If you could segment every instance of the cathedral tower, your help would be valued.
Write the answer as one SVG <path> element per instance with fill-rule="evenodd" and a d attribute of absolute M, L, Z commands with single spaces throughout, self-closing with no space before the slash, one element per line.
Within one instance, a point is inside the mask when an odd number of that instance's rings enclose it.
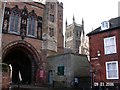
<path fill-rule="evenodd" d="M 84 37 L 85 39 L 84 34 L 84 22 L 82 18 L 82 25 L 78 24 L 75 22 L 75 18 L 73 14 L 73 23 L 69 25 L 67 25 L 67 20 L 66 23 L 65 40 L 65 49 L 66 47 L 65 52 L 69 52 L 78 53 L 82 54 L 82 46 L 83 44 L 81 43 L 84 43 Z"/>

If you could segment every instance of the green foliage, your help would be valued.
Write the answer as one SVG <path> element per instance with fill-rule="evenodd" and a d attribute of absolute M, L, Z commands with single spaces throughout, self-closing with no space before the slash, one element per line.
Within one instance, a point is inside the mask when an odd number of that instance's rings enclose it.
<path fill-rule="evenodd" d="M 4 63 L 0 63 L 0 72 L 9 72 L 10 68 L 8 64 Z"/>

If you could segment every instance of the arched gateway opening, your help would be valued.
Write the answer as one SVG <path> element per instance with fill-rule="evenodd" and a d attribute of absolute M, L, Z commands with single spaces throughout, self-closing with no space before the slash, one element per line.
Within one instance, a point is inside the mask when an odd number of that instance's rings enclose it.
<path fill-rule="evenodd" d="M 17 43 L 13 44 L 13 43 L 9 45 L 4 49 L 3 50 L 3 62 L 9 64 L 7 65 L 11 65 L 12 69 L 11 72 L 12 74 L 11 79 L 12 83 L 17 84 L 19 82 L 23 84 L 30 84 L 34 83 L 36 74 L 37 67 L 37 63 L 39 63 L 35 61 L 38 60 L 35 50 L 34 48 L 34 51 L 31 45 L 27 43 L 27 45 L 24 41 L 24 43 Z"/>

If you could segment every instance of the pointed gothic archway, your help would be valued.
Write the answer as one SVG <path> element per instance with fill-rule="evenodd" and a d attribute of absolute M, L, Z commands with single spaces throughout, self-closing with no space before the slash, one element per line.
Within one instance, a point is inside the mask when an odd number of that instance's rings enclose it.
<path fill-rule="evenodd" d="M 14 83 L 18 83 L 19 80 L 20 82 L 19 72 L 21 75 L 21 83 L 26 84 L 34 84 L 36 77 L 36 73 L 38 66 L 40 63 L 40 56 L 35 48 L 30 44 L 24 41 L 17 41 L 13 42 L 9 44 L 4 48 L 3 47 L 2 59 L 3 57 L 3 62 L 8 64 L 12 66 L 12 82 Z"/>

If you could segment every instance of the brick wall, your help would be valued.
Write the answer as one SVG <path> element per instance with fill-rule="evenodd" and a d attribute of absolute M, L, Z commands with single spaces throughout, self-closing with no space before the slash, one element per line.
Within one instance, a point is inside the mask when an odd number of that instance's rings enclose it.
<path fill-rule="evenodd" d="M 23 43 L 24 41 L 28 47 L 27 47 L 28 49 L 30 44 L 31 46 L 29 47 L 33 47 L 35 50 L 33 54 L 34 57 L 37 57 L 35 63 L 36 61 L 37 65 L 36 67 L 37 67 L 36 74 L 33 75 L 37 75 L 38 72 L 37 71 L 42 66 L 43 68 L 42 69 L 46 70 L 45 62 L 46 58 L 45 55 L 45 51 L 42 50 L 42 40 L 40 40 L 36 38 L 29 37 L 27 36 L 28 37 L 25 36 L 24 40 L 22 40 L 20 35 L 10 34 L 8 31 L 7 33 L 3 33 L 2 36 L 2 45 L 3 51 L 4 53 L 6 49 L 5 49 L 8 45 L 10 48 L 10 44 L 12 48 L 12 43 L 14 42 L 18 42 L 19 44 L 20 39 Z M 43 17 L 44 9 L 44 5 L 39 3 L 31 2 L 27 3 L 21 2 L 10 2 L 12 3 L 7 2 L 6 5 L 6 7 L 9 7 L 11 9 L 17 5 L 18 5 L 18 7 L 20 10 L 24 8 L 24 6 L 26 6 L 28 10 L 28 13 L 32 11 L 33 9 L 38 17 L 39 16 Z M 39 75 L 38 77 L 34 76 L 34 80 L 36 80 L 31 83 L 35 82 L 34 83 L 34 84 L 36 83 L 40 83 L 38 82 L 39 80 Z M 45 77 L 43 81 L 42 79 L 41 82 L 42 84 L 45 80 Z M 5 56 L 4 54 L 3 56 Z M 20 29 L 20 26 L 19 27 Z"/>
<path fill-rule="evenodd" d="M 89 41 L 90 55 L 91 65 L 93 65 L 93 68 L 97 70 L 97 74 L 96 72 L 95 77 L 94 79 L 99 82 L 100 81 L 104 81 L 109 82 L 111 81 L 115 82 L 119 82 L 120 80 L 120 79 L 116 80 L 107 80 L 106 77 L 106 67 L 105 63 L 109 61 L 119 60 L 118 61 L 119 63 L 120 59 L 120 45 L 119 47 L 120 41 L 120 30 L 118 29 L 113 30 L 107 31 L 102 33 L 102 32 L 97 34 L 91 35 L 89 37 Z M 117 53 L 113 54 L 107 55 L 104 54 L 104 38 L 108 37 L 112 37 L 110 36 L 116 36 L 116 41 Z M 101 55 L 100 56 L 99 58 L 97 55 L 97 51 L 99 50 Z M 120 68 L 119 69 L 119 74 L 120 72 Z M 120 67 L 120 65 L 118 66 Z"/>

